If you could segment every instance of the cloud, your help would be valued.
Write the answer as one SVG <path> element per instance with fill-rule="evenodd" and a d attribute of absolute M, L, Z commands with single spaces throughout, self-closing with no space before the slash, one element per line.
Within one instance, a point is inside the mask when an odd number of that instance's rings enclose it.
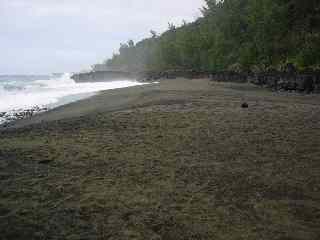
<path fill-rule="evenodd" d="M 136 41 L 149 35 L 151 29 L 161 33 L 167 28 L 168 22 L 179 24 L 184 20 L 191 21 L 200 15 L 199 8 L 204 4 L 202 0 L 164 0 L 160 1 L 144 0 L 117 0 L 111 1 L 99 0 L 0 0 L 0 50 L 2 54 L 0 61 L 0 73 L 43 73 L 53 71 L 78 71 L 82 68 L 112 55 L 118 48 L 120 43 L 132 39 Z"/>

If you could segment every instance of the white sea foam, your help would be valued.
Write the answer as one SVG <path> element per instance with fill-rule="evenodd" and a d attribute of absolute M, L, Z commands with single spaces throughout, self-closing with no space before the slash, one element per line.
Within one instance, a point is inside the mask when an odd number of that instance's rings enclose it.
<path fill-rule="evenodd" d="M 70 96 L 70 101 L 78 99 L 71 96 L 80 95 L 89 95 L 102 90 L 121 88 L 133 86 L 142 84 L 135 81 L 125 80 L 120 81 L 104 82 L 77 83 L 70 78 L 70 74 L 65 74 L 59 78 L 46 79 L 30 81 L 10 81 L 9 83 L 1 82 L 0 87 L 0 112 L 6 112 L 21 109 L 28 109 L 34 107 L 34 106 L 45 107 L 52 105 L 58 106 L 62 98 L 64 104 L 68 102 L 67 98 Z"/>

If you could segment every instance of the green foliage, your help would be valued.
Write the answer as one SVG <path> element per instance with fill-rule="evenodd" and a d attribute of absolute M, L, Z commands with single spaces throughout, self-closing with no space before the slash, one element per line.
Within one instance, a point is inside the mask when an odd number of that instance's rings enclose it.
<path fill-rule="evenodd" d="M 168 25 L 168 30 L 159 36 L 156 32 L 151 31 L 151 37 L 143 40 L 136 44 L 132 41 L 121 45 L 119 52 L 105 62 L 109 67 L 125 69 L 131 71 L 175 69 L 191 69 L 214 71 L 227 69 L 233 66 L 240 66 L 245 69 L 250 69 L 254 67 L 279 67 L 285 63 L 290 62 L 301 68 L 320 65 L 320 1 L 316 0 L 303 1 L 299 0 L 226 0 L 222 1 L 210 0 L 205 0 L 206 5 L 202 10 L 203 16 L 192 23 L 183 22 L 182 26 L 177 27 L 170 23 Z"/>

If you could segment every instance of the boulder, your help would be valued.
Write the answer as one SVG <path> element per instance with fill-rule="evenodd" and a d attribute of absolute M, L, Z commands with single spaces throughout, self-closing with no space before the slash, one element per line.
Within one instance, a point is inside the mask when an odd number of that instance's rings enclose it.
<path fill-rule="evenodd" d="M 318 72 L 315 72 L 314 81 L 314 92 L 316 93 L 320 93 L 320 71 L 316 71 Z"/>
<path fill-rule="evenodd" d="M 291 63 L 287 63 L 284 67 L 283 70 L 285 73 L 294 74 L 298 71 L 297 70 L 295 66 L 293 66 L 295 65 Z"/>
<path fill-rule="evenodd" d="M 213 81 L 227 82 L 231 82 L 244 83 L 248 81 L 248 74 L 244 73 L 240 73 L 232 71 L 222 71 L 220 72 L 211 73 L 210 75 L 210 79 Z"/>
<path fill-rule="evenodd" d="M 244 108 L 248 108 L 249 107 L 248 103 L 244 102 L 245 103 L 242 103 L 241 107 Z"/>

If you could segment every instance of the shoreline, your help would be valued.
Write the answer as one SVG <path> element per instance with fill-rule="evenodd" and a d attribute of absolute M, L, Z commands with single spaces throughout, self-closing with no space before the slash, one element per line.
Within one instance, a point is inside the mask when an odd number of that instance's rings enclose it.
<path fill-rule="evenodd" d="M 85 99 L 89 98 L 100 93 L 96 92 L 90 92 L 92 93 L 87 93 L 75 94 L 63 97 L 61 97 L 58 101 L 54 103 L 41 105 L 37 105 L 27 108 L 14 109 L 7 111 L 0 112 L 0 129 L 2 127 L 1 126 L 8 127 L 13 124 L 17 121 L 21 121 L 34 117 L 35 115 L 44 114 L 44 113 L 59 107 Z"/>
<path fill-rule="evenodd" d="M 111 112 L 136 106 L 147 103 L 150 99 L 151 102 L 153 97 L 149 94 L 153 92 L 172 90 L 181 90 L 194 88 L 194 90 L 202 90 L 210 83 L 209 79 L 189 79 L 179 78 L 174 80 L 162 80 L 160 84 L 158 82 L 122 88 L 114 89 L 102 90 L 87 98 L 82 99 L 54 108 L 42 113 L 35 115 L 30 118 L 18 120 L 10 124 L 8 128 L 18 128 L 34 124 L 38 124 L 43 122 L 63 120 L 64 119 L 70 119 L 85 116 L 89 114 L 94 114 L 98 112 Z M 145 100 L 144 94 L 147 94 L 150 98 Z M 189 87 L 188 83 L 192 83 Z M 8 127 L 4 127 L 5 130 Z"/>
<path fill-rule="evenodd" d="M 32 106 L 25 108 L 14 109 L 0 112 L 0 128 L 9 128 L 14 125 L 18 122 L 23 122 L 32 118 L 38 115 L 55 110 L 57 108 L 65 106 L 63 105 L 68 105 L 79 101 L 87 99 L 96 95 L 98 95 L 102 92 L 112 90 L 142 85 L 146 85 L 148 83 L 143 83 L 133 80 L 131 81 L 136 84 L 132 86 L 114 86 L 114 88 L 108 89 L 104 89 L 95 91 L 79 93 L 76 93 L 60 97 L 54 103 L 44 104 L 40 104 Z M 109 83 L 121 83 L 122 81 L 117 80 L 115 81 L 106 81 Z M 97 84 L 102 83 L 100 82 L 96 82 Z"/>
<path fill-rule="evenodd" d="M 152 97 L 149 92 L 168 91 L 181 91 L 188 90 L 201 91 L 205 90 L 207 86 L 214 85 L 229 86 L 240 89 L 251 89 L 254 91 L 262 92 L 269 97 L 274 95 L 291 97 L 296 98 L 294 97 L 309 99 L 320 95 L 309 94 L 305 95 L 301 93 L 294 94 L 286 91 L 274 92 L 251 83 L 224 81 L 220 82 L 214 81 L 208 78 L 203 78 L 189 79 L 179 77 L 181 78 L 169 79 L 159 79 L 159 82 L 143 82 L 143 85 L 132 86 L 121 88 L 102 90 L 92 93 L 87 93 L 88 96 L 51 108 L 48 107 L 46 111 L 41 111 L 30 118 L 17 119 L 13 121 L 6 123 L 0 125 L 0 130 L 14 128 L 18 128 L 30 125 L 37 124 L 44 122 L 57 121 L 65 119 L 70 119 L 85 116 L 89 114 L 94 114 L 98 112 L 113 112 L 118 110 L 127 109 L 131 107 L 136 107 L 152 101 Z M 143 99 L 144 94 L 148 95 L 149 99 Z"/>

